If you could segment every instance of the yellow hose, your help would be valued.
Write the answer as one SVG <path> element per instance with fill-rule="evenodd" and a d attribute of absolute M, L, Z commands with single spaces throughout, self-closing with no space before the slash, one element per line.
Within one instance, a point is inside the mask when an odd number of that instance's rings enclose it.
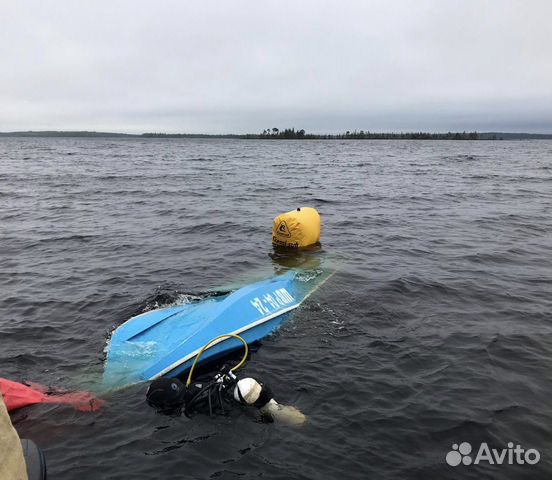
<path fill-rule="evenodd" d="M 201 348 L 196 357 L 193 363 L 188 376 L 186 384 L 186 388 L 191 384 L 193 372 L 198 361 L 201 356 L 205 350 L 218 343 L 223 339 L 230 338 L 235 338 L 239 340 L 243 343 L 245 352 L 240 362 L 229 371 L 232 372 L 242 367 L 246 360 L 248 355 L 248 344 L 243 338 L 238 335 L 234 334 L 224 334 L 226 335 L 221 335 L 214 338 Z"/>

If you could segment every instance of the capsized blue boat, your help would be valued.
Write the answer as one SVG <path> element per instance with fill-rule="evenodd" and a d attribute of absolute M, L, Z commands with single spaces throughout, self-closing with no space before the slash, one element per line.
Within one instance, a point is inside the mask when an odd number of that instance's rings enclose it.
<path fill-rule="evenodd" d="M 292 270 L 284 274 L 246 286 L 224 296 L 207 298 L 200 301 L 149 311 L 130 319 L 114 330 L 106 348 L 107 355 L 105 363 L 103 382 L 105 388 L 119 388 L 136 383 L 152 380 L 161 376 L 176 376 L 188 370 L 200 349 L 213 338 L 228 333 L 238 334 L 249 343 L 257 341 L 273 332 L 300 303 L 328 277 L 321 271 L 302 271 Z M 239 340 L 232 338 L 221 341 L 204 352 L 201 358 L 203 362 L 241 347 Z"/>

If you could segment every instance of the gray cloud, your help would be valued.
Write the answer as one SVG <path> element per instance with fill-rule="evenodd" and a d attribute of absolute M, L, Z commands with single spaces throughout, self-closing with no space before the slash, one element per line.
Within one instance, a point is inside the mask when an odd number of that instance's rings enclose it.
<path fill-rule="evenodd" d="M 0 80 L 0 131 L 23 129 L 89 129 L 133 132 L 150 131 L 228 133 L 255 132 L 271 126 L 296 126 L 315 132 L 335 132 L 355 128 L 375 131 L 406 130 L 492 130 L 552 132 L 552 2 L 543 1 L 395 1 L 391 2 L 345 1 L 223 1 L 91 2 L 23 1 L 3 4 L 0 22 L 0 56 L 3 65 Z"/>

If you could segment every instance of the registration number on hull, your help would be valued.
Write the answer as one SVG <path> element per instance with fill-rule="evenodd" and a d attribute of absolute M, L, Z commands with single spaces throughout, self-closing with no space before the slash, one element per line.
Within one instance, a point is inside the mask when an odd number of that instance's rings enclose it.
<path fill-rule="evenodd" d="M 256 297 L 250 300 L 251 305 L 257 309 L 262 315 L 267 315 L 281 308 L 289 305 L 295 301 L 294 297 L 284 288 L 280 288 L 271 293 L 267 293 L 260 297 Z"/>

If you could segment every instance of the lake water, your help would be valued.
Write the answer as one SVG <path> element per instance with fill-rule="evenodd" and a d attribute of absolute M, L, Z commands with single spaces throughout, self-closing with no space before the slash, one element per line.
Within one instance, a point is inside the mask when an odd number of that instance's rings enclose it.
<path fill-rule="evenodd" d="M 62 406 L 34 406 L 17 411 L 12 418 L 20 435 L 33 439 L 45 451 L 51 479 L 250 478 L 280 479 L 549 478 L 552 471 L 552 323 L 552 162 L 552 141 L 273 141 L 162 139 L 1 138 L 0 145 L 0 376 L 69 388 L 93 388 L 101 374 L 105 341 L 113 327 L 147 308 L 178 299 L 179 295 L 245 284 L 282 268 L 270 245 L 273 216 L 300 206 L 316 206 L 323 218 L 322 249 L 313 259 L 338 272 L 298 309 L 282 329 L 256 349 L 243 372 L 269 381 L 279 401 L 299 407 L 310 419 L 303 429 L 257 422 L 251 412 L 237 407 L 227 416 L 166 417 L 146 405 L 143 385 L 107 395 L 105 408 L 96 413 L 81 413 Z M 537 465 L 446 465 L 445 456 L 453 444 L 462 442 L 502 449 L 510 442 L 540 451 L 541 459 Z"/>

